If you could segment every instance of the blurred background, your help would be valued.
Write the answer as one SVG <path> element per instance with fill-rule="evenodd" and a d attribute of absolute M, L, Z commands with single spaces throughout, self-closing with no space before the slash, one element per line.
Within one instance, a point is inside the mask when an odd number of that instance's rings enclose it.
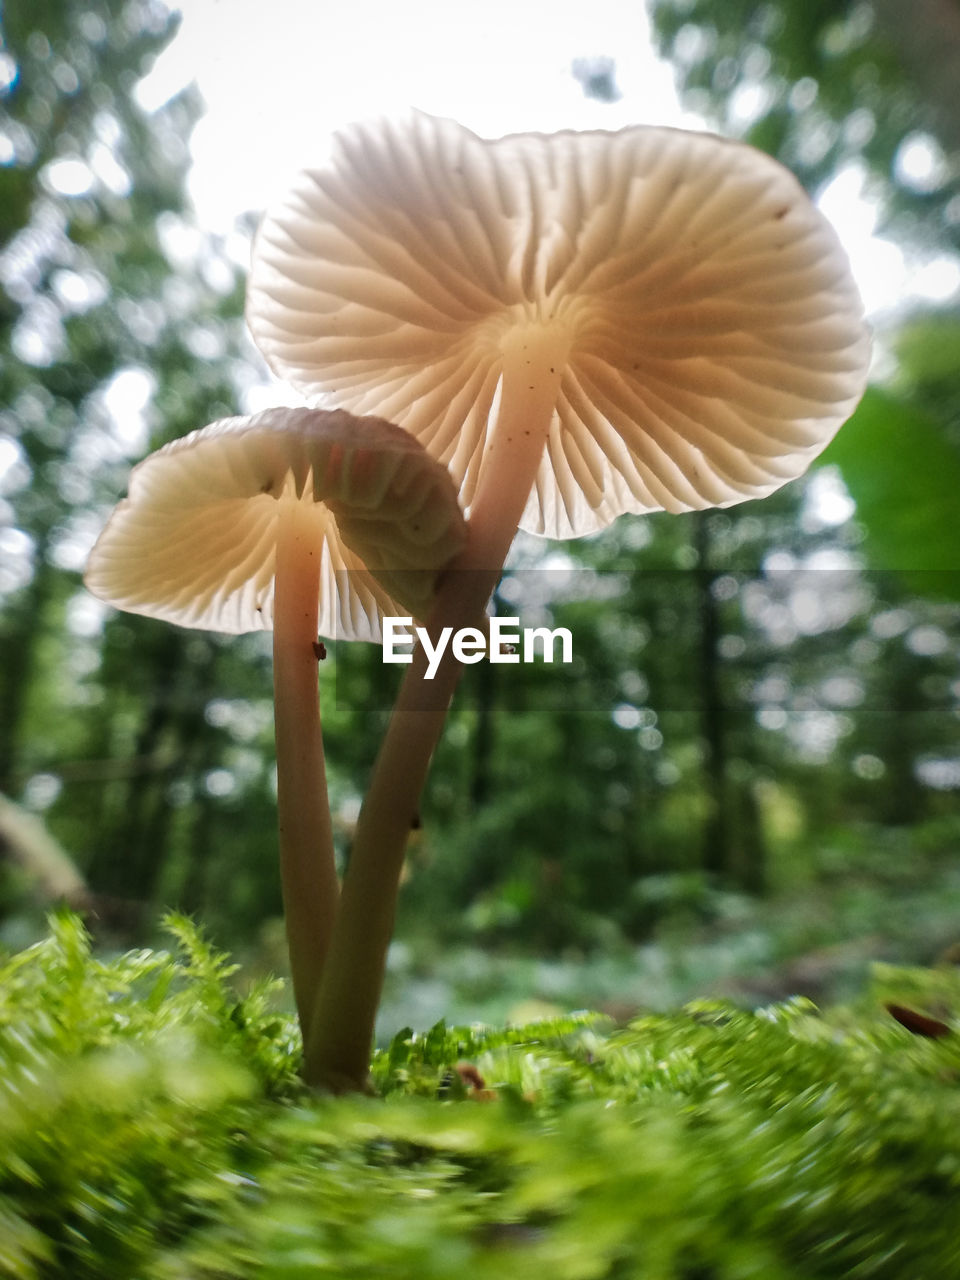
<path fill-rule="evenodd" d="M 104 949 L 155 942 L 162 907 L 192 911 L 251 974 L 284 968 L 276 853 L 270 636 L 220 637 L 113 612 L 83 591 L 83 561 L 136 461 L 157 445 L 220 417 L 290 400 L 251 348 L 242 319 L 246 263 L 259 212 L 292 166 L 322 156 L 331 129 L 346 119 L 413 105 L 455 117 L 481 133 L 654 122 L 712 129 L 770 151 L 799 175 L 846 243 L 876 332 L 873 381 L 860 409 L 809 475 L 765 501 L 691 516 L 624 517 L 601 536 L 561 545 L 520 538 L 497 598 L 499 611 L 572 630 L 574 663 L 467 670 L 411 842 L 381 1030 L 448 1019 L 493 1019 L 590 1004 L 619 1016 L 713 992 L 755 1002 L 802 991 L 821 1001 L 856 991 L 873 959 L 926 963 L 960 956 L 960 324 L 960 3 L 914 0 L 906 24 L 896 0 L 680 0 L 376 5 L 194 0 L 178 10 L 155 0 L 5 0 L 0 30 L 0 948 L 22 947 L 41 934 L 45 909 L 63 899 L 85 909 Z M 319 672 L 338 852 L 345 856 L 397 676 L 375 646 L 335 646 Z"/>

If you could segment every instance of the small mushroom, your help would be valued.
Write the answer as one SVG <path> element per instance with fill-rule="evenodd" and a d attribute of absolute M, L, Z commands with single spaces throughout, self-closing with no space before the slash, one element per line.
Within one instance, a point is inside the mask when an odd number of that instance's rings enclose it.
<path fill-rule="evenodd" d="M 338 889 L 324 767 L 317 689 L 317 637 L 379 640 L 381 612 L 426 615 L 439 569 L 463 544 L 466 532 L 449 476 L 408 434 L 382 420 L 308 409 L 272 409 L 252 417 L 223 420 L 164 446 L 133 469 L 128 496 L 115 509 L 90 555 L 84 581 L 91 593 L 120 608 L 188 626 L 231 633 L 273 629 L 280 859 L 295 998 L 302 1027 L 306 1029 L 337 907 Z"/>
<path fill-rule="evenodd" d="M 861 302 L 837 237 L 791 173 L 757 149 L 704 134 L 640 126 L 613 133 L 518 134 L 487 142 L 453 122 L 415 113 L 401 120 L 358 124 L 339 134 L 326 167 L 306 173 L 259 229 L 248 290 L 247 320 L 271 367 L 307 394 L 321 393 L 356 412 L 382 414 L 416 436 L 450 471 L 469 512 L 468 544 L 444 579 L 430 627 L 472 625 L 492 591 L 517 528 L 558 538 L 600 530 L 621 513 L 702 509 L 764 496 L 803 472 L 853 410 L 865 386 L 870 347 Z M 458 674 L 449 660 L 432 683 L 428 715 L 423 714 L 422 662 L 409 667 L 359 824 L 315 1031 L 319 1043 L 346 1005 L 362 1000 L 351 974 L 372 936 L 392 923 L 391 911 L 355 896 L 351 876 L 377 894 L 399 872 L 409 813 L 415 806 Z M 333 1051 L 327 1056 L 330 1074 L 354 1075 L 366 1057 L 370 1036 Z"/>

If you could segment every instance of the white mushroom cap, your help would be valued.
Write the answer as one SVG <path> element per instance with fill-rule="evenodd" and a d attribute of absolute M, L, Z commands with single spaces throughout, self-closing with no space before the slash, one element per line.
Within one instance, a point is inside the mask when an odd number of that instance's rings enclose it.
<path fill-rule="evenodd" d="M 416 113 L 403 120 L 351 126 L 339 134 L 328 166 L 308 173 L 260 228 L 249 285 L 248 318 L 255 339 L 274 370 L 308 394 L 324 393 L 357 413 L 378 413 L 408 430 L 449 467 L 465 504 L 472 502 L 488 430 L 495 423 L 503 344 L 513 328 L 533 322 L 565 327 L 571 341 L 548 441 L 521 527 L 556 537 L 594 532 L 622 513 L 724 506 L 769 493 L 803 472 L 853 410 L 865 385 L 870 348 L 860 300 L 835 232 L 787 169 L 754 148 L 705 134 L 641 126 L 614 133 L 529 134 L 484 141 L 456 123 Z"/>
<path fill-rule="evenodd" d="M 272 628 L 277 529 L 282 503 L 295 501 L 308 506 L 322 547 L 319 634 L 334 638 L 379 640 L 381 613 L 425 615 L 438 571 L 465 543 L 465 527 L 448 474 L 407 433 L 382 420 L 310 409 L 275 408 L 249 418 L 224 419 L 165 446 L 133 468 L 128 495 L 113 512 L 89 559 L 84 582 L 92 593 L 120 608 L 189 626 L 234 634 Z"/>

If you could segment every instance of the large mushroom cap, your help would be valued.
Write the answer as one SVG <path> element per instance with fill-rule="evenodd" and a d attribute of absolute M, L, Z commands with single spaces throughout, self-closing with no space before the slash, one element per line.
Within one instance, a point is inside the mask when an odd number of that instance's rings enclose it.
<path fill-rule="evenodd" d="M 603 132 L 512 136 L 486 142 L 455 123 L 417 113 L 404 120 L 352 126 L 338 136 L 328 167 L 309 172 L 260 228 L 249 285 L 248 318 L 255 339 L 274 369 L 307 394 L 323 393 L 357 413 L 378 413 L 408 430 L 449 467 L 467 505 L 472 500 L 487 432 L 495 419 L 504 340 L 517 325 L 548 323 L 569 335 L 569 352 L 549 438 L 522 527 L 557 537 L 596 531 L 624 512 L 697 509 L 765 495 L 802 472 L 849 415 L 863 391 L 870 352 L 861 303 L 837 236 L 789 171 L 758 150 L 709 135 L 648 126 Z"/>
<path fill-rule="evenodd" d="M 348 413 L 286 408 L 269 410 L 249 418 L 228 418 L 166 445 L 137 466 L 131 476 L 128 497 L 118 505 L 92 551 L 84 580 L 91 592 L 115 606 L 192 627 L 235 633 L 272 628 L 277 526 L 283 502 L 298 502 L 308 507 L 322 545 L 319 634 L 335 638 L 379 640 L 381 613 L 425 615 L 438 571 L 463 545 L 466 531 L 449 476 L 405 431 L 375 418 L 356 419 Z"/>

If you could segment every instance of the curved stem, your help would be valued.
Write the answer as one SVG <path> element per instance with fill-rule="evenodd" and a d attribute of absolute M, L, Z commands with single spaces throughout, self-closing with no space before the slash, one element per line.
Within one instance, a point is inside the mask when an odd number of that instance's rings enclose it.
<path fill-rule="evenodd" d="M 335 867 L 332 829 L 325 774 L 318 696 L 316 641 L 322 544 L 312 512 L 295 498 L 285 496 L 279 500 L 273 635 L 276 752 L 278 775 L 278 817 L 281 880 L 294 995 L 304 1044 L 337 909 L 339 890 Z"/>
<path fill-rule="evenodd" d="M 381 993 L 406 844 L 429 767 L 461 671 L 449 648 L 432 681 L 425 681 L 426 660 L 419 646 L 405 676 L 376 764 L 357 828 L 331 945 L 308 1038 L 304 1072 L 306 1080 L 336 1090 L 363 1088 L 367 1077 L 376 1013 Z M 505 345 L 500 413 L 487 451 L 469 521 L 467 546 L 441 578 L 428 629 L 434 639 L 445 625 L 455 630 L 478 623 L 498 578 L 535 480 L 549 431 L 568 345 L 566 335 L 531 325 Z"/>

